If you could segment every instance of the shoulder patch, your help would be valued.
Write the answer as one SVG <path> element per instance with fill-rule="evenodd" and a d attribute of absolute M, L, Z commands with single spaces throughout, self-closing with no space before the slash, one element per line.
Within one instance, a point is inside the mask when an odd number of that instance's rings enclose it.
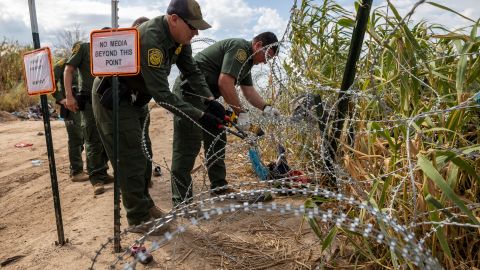
<path fill-rule="evenodd" d="M 72 49 L 72 54 L 76 54 L 79 50 L 81 46 L 81 45 L 82 44 L 78 43 L 74 45 Z"/>
<path fill-rule="evenodd" d="M 177 55 L 179 55 L 182 50 L 182 46 L 184 45 L 181 44 L 176 48 L 175 53 Z"/>
<path fill-rule="evenodd" d="M 65 58 L 63 58 L 59 59 L 56 63 L 56 65 L 61 66 L 63 66 L 65 63 Z"/>
<path fill-rule="evenodd" d="M 148 50 L 148 65 L 152 67 L 160 67 L 163 61 L 163 53 L 160 49 L 156 48 L 153 48 Z"/>
<path fill-rule="evenodd" d="M 248 56 L 246 51 L 243 49 L 238 49 L 236 53 L 235 58 L 237 60 L 241 63 L 245 62 L 245 60 L 246 60 Z"/>

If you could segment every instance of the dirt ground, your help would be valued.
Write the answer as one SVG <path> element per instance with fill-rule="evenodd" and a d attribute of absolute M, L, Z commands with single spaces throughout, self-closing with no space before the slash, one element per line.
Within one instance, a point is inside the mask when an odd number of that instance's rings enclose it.
<path fill-rule="evenodd" d="M 63 246 L 56 246 L 57 235 L 51 184 L 43 125 L 43 121 L 18 121 L 4 115 L 0 119 L 0 259 L 4 269 L 88 269 L 92 263 L 91 259 L 102 244 L 113 235 L 113 185 L 108 185 L 106 193 L 94 197 L 90 182 L 74 183 L 68 177 L 67 136 L 63 121 L 52 121 L 51 123 L 65 237 L 69 242 Z M 138 264 L 137 269 L 310 269 L 320 254 L 316 252 L 319 245 L 309 228 L 300 218 L 281 214 L 241 213 L 242 214 L 220 216 L 207 223 L 191 228 L 165 246 L 153 253 L 155 261 L 145 266 Z M 170 167 L 172 135 L 172 114 L 161 108 L 153 108 L 151 112 L 151 125 L 150 132 L 153 144 L 154 160 Z M 165 211 L 171 210 L 169 173 L 164 168 L 162 177 L 153 177 L 153 186 L 150 191 L 157 205 Z M 107 269 L 116 257 L 110 243 L 99 256 L 94 269 Z M 132 244 L 141 235 L 129 234 L 122 238 L 122 247 Z M 205 189 L 200 176 L 196 177 L 195 190 Z M 14 147 L 19 143 L 28 143 L 33 145 L 21 148 Z M 122 211 L 122 230 L 127 223 Z M 116 265 L 116 269 L 123 269 L 124 262 Z M 178 219 L 177 224 L 184 222 Z"/>

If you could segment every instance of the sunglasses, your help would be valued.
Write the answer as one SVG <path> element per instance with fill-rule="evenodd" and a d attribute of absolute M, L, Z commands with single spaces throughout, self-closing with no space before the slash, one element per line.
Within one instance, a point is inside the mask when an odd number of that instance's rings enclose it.
<path fill-rule="evenodd" d="M 196 30 L 198 29 L 194 27 L 190 24 L 183 18 L 179 16 L 179 18 L 181 18 L 187 25 L 191 30 Z"/>

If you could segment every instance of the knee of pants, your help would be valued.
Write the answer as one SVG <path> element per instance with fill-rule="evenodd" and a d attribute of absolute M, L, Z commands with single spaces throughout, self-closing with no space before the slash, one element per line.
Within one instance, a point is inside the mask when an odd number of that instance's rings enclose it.
<path fill-rule="evenodd" d="M 190 177 L 191 168 L 190 170 L 187 168 L 176 167 L 172 166 L 171 171 L 172 177 L 172 182 L 176 181 L 180 181 L 184 182 L 185 180 L 183 179 L 188 178 Z"/>
<path fill-rule="evenodd" d="M 176 172 L 180 173 L 184 172 L 191 173 L 189 172 L 193 169 L 195 162 L 195 160 L 198 154 L 196 147 L 192 146 L 191 150 L 189 151 L 188 152 L 186 148 L 178 149 L 173 149 L 172 160 L 172 164 L 171 168 L 172 172 Z"/>

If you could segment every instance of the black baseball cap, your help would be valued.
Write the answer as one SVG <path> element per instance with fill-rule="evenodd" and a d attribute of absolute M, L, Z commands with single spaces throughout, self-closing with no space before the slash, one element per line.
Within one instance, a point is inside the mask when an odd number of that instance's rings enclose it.
<path fill-rule="evenodd" d="M 167 14 L 171 15 L 176 14 L 188 23 L 194 27 L 199 30 L 204 30 L 212 27 L 204 20 L 200 8 L 199 4 L 194 0 L 171 0 L 171 1 L 167 9 Z"/>

